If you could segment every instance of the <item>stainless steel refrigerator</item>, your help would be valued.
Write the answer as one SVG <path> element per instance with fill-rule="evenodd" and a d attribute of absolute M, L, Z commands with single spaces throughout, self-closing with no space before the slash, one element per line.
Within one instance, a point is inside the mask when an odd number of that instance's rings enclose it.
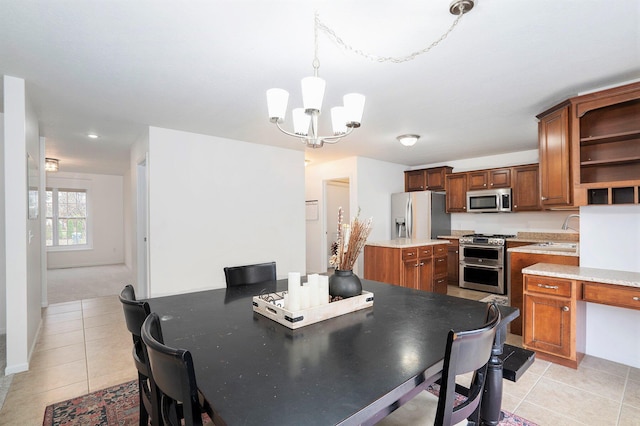
<path fill-rule="evenodd" d="M 451 223 L 450 214 L 446 213 L 445 208 L 445 193 L 426 191 L 394 193 L 391 198 L 391 213 L 392 223 L 391 238 L 434 239 L 439 235 L 450 235 L 451 229 Z"/>

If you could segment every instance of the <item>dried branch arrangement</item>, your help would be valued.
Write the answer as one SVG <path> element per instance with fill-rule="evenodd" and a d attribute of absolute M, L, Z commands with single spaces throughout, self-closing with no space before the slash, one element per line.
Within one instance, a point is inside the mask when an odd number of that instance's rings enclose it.
<path fill-rule="evenodd" d="M 338 270 L 352 270 L 358 256 L 362 250 L 372 229 L 372 217 L 363 222 L 359 220 L 359 213 L 352 219 L 351 224 L 343 224 L 343 211 L 341 206 L 338 210 L 338 238 L 333 248 L 334 250 L 329 263 Z"/>

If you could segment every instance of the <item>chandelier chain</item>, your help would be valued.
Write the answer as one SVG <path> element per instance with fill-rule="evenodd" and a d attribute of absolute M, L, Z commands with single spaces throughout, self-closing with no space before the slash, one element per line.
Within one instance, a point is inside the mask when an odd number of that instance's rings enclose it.
<path fill-rule="evenodd" d="M 317 59 L 317 29 L 319 28 L 323 31 L 336 43 L 344 48 L 345 50 L 350 51 L 374 62 L 385 63 L 383 62 L 401 63 L 413 60 L 420 55 L 428 52 L 446 38 L 458 24 L 464 14 L 464 6 L 460 5 L 459 13 L 454 21 L 447 31 L 430 45 L 422 49 L 401 57 L 384 56 L 380 56 L 368 53 L 360 49 L 355 48 L 347 43 L 340 37 L 336 33 L 333 29 L 320 20 L 318 13 L 315 14 L 315 52 L 314 67 L 317 71 L 316 63 Z"/>

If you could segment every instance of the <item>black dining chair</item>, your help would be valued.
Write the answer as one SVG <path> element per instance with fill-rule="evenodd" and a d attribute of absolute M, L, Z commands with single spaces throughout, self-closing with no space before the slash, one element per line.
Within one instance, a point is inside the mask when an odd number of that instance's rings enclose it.
<path fill-rule="evenodd" d="M 148 303 L 136 300 L 134 288 L 130 285 L 126 285 L 119 296 L 123 309 L 127 328 L 132 335 L 134 347 L 132 351 L 134 363 L 138 373 L 139 407 L 139 425 L 147 425 L 151 418 L 151 425 L 161 425 L 160 419 L 159 400 L 150 382 L 150 377 L 149 366 L 141 337 L 141 328 L 143 323 L 149 314 L 150 310 Z"/>
<path fill-rule="evenodd" d="M 141 333 L 151 368 L 152 382 L 157 392 L 161 397 L 161 407 L 162 419 L 165 424 L 175 426 L 182 425 L 182 419 L 185 426 L 203 426 L 202 413 L 211 413 L 207 404 L 197 389 L 197 385 L 191 353 L 187 350 L 169 347 L 164 344 L 160 320 L 156 313 L 151 313 L 143 324 Z M 206 425 L 213 424 L 207 420 Z"/>
<path fill-rule="evenodd" d="M 501 314 L 496 303 L 488 304 L 487 318 L 484 325 L 477 329 L 462 331 L 451 330 L 448 335 L 442 376 L 440 380 L 440 388 L 435 421 L 434 425 L 452 425 L 469 418 L 469 424 L 480 425 L 480 404 L 484 387 L 488 365 L 494 343 L 497 327 L 501 319 Z M 473 377 L 469 389 L 456 383 L 456 376 L 473 372 Z M 456 405 L 456 394 L 462 395 L 465 399 L 461 403 Z"/>
<path fill-rule="evenodd" d="M 227 287 L 231 287 L 241 285 L 248 285 L 262 283 L 276 280 L 276 262 L 269 262 L 266 263 L 229 267 L 225 267 L 224 270 Z"/>

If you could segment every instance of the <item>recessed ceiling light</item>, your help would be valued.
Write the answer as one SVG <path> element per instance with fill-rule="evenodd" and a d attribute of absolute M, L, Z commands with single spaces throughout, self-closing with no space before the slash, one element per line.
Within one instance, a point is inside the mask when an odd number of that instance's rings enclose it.
<path fill-rule="evenodd" d="M 88 137 L 92 139 L 96 139 L 100 137 L 98 135 L 93 133 L 90 133 L 86 135 L 88 136 Z"/>

